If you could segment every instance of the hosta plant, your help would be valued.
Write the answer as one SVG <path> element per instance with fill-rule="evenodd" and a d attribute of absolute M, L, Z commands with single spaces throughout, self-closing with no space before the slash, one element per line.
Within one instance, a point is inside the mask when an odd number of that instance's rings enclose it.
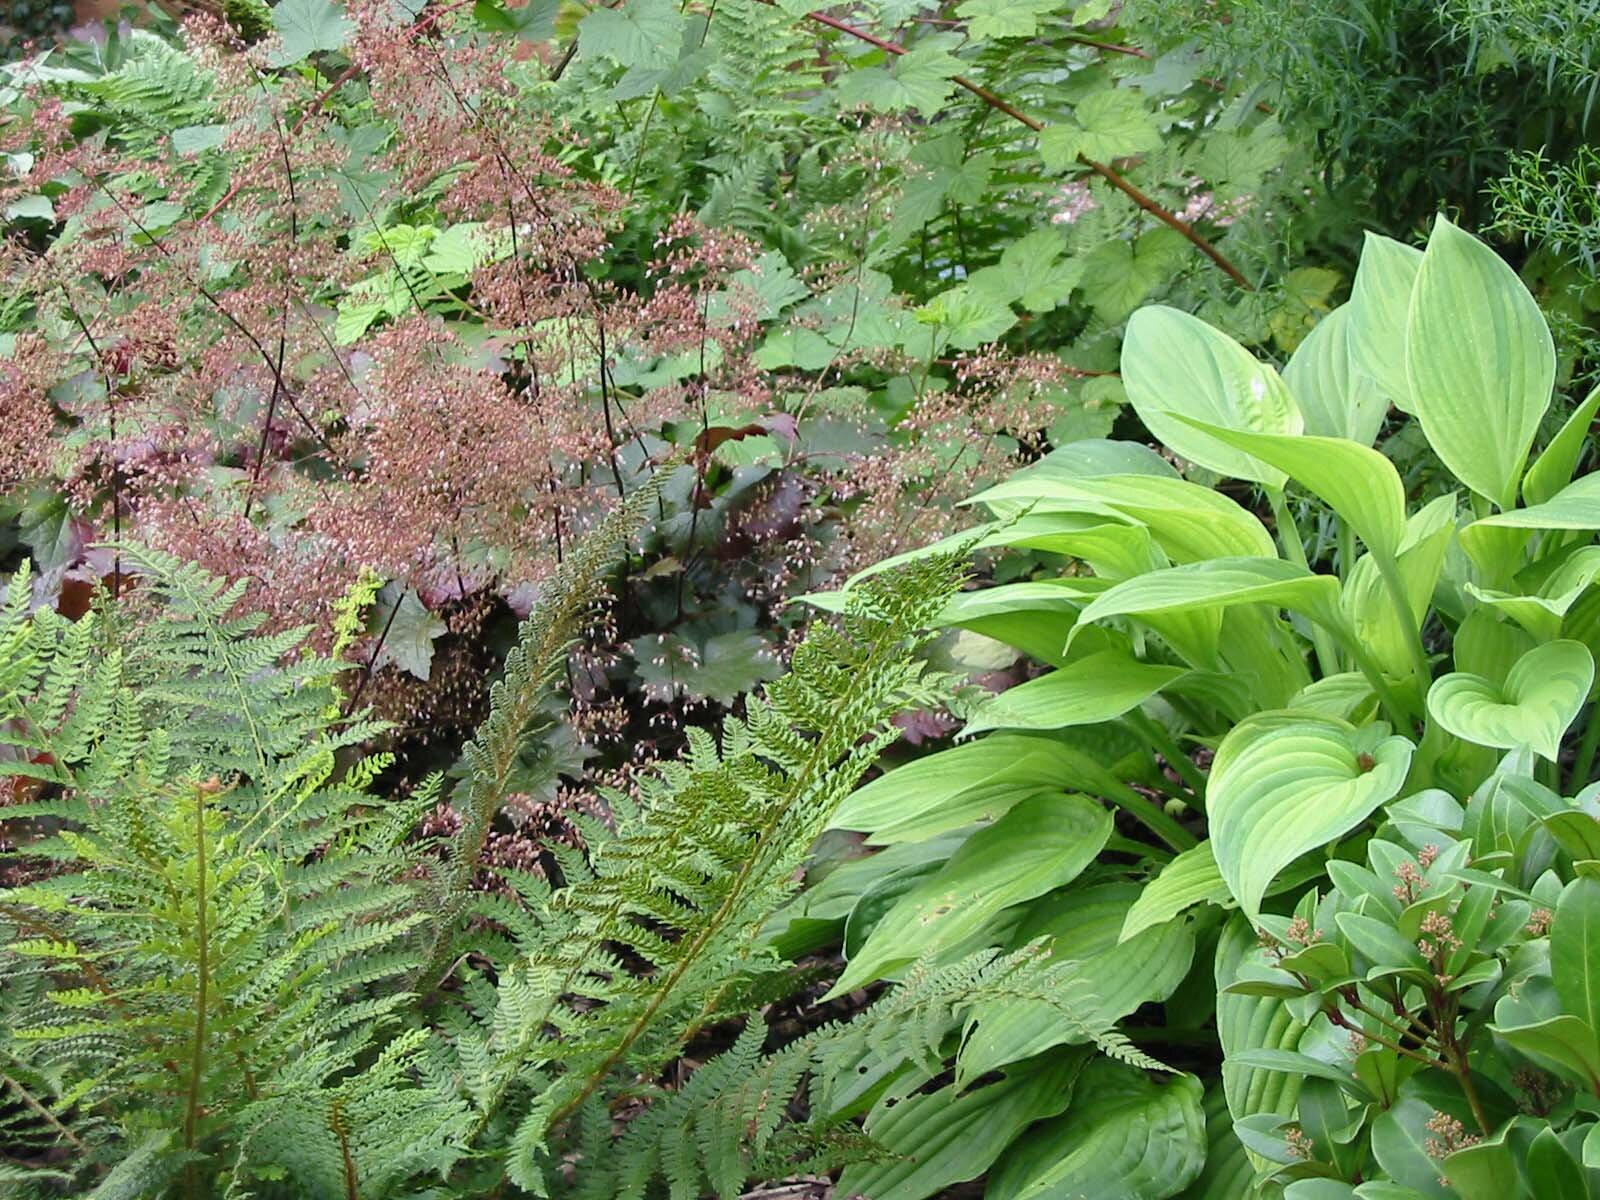
<path fill-rule="evenodd" d="M 1212 967 L 1231 984 L 1240 928 L 1269 926 L 1310 882 L 1340 870 L 1384 811 L 1440 795 L 1462 803 L 1494 784 L 1487 826 L 1447 863 L 1486 879 L 1500 825 L 1521 810 L 1512 795 L 1575 793 L 1588 781 L 1600 728 L 1592 718 L 1600 475 L 1573 479 L 1600 393 L 1589 396 L 1530 463 L 1531 447 L 1550 402 L 1556 362 L 1547 328 L 1526 288 L 1488 248 L 1441 216 L 1424 251 L 1371 237 L 1349 303 L 1326 317 L 1280 373 L 1192 315 L 1160 306 L 1135 313 L 1122 353 L 1122 378 L 1139 417 L 1182 466 L 1140 444 L 1092 440 L 1061 448 L 975 499 L 991 516 L 975 533 L 989 545 L 1027 553 L 1048 569 L 955 598 L 941 619 L 963 637 L 1002 642 L 1052 669 L 974 706 L 958 745 L 889 772 L 854 795 L 833 821 L 885 850 L 838 868 L 777 935 L 801 945 L 841 932 L 848 960 L 836 991 L 894 979 L 908 961 L 1049 935 L 1057 958 L 1077 965 L 1092 1010 L 1113 1020 L 1141 1011 L 1127 1032 L 1139 1043 L 1200 1043 Z M 1239 1145 L 1226 1120 L 1207 1121 L 1197 1087 L 1179 1105 L 1184 1117 L 1146 1125 L 1135 1160 L 1184 1164 L 1116 1195 L 1171 1196 L 1184 1188 L 1216 1142 L 1198 1195 L 1241 1195 L 1215 1171 Z M 972 1011 L 950 1035 L 957 1085 L 1074 1037 L 1037 1008 L 1021 1001 Z M 1036 1162 L 1038 1129 L 1018 1141 L 970 1139 L 964 1170 L 990 1173 L 992 1195 L 1048 1193 L 1049 1164 Z M 1417 427 L 1458 488 L 1413 498 L 1373 441 L 1388 422 Z M 1233 1063 L 1221 1089 L 1232 1121 L 1291 1109 L 1282 1081 L 1244 1086 Z M 1230 993 L 1217 1001 L 1217 1029 L 1226 1050 L 1272 1014 L 1239 1015 Z M 1059 1120 L 1079 1129 L 1096 1114 L 1088 1098 Z"/>

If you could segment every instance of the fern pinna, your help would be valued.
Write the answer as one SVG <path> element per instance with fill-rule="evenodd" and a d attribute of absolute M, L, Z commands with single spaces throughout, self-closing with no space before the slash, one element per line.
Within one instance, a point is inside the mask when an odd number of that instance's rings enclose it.
<path fill-rule="evenodd" d="M 140 582 L 117 605 L 74 622 L 30 605 L 27 575 L 14 578 L 0 624 L 0 773 L 14 793 L 7 822 L 29 822 L 36 836 L 10 855 L 25 881 L 0 900 L 4 1176 L 24 1196 L 94 1188 L 94 1195 L 388 1196 L 572 1191 L 585 1196 L 639 1195 L 664 1176 L 675 1195 L 735 1192 L 745 1178 L 807 1159 L 861 1156 L 863 1139 L 814 1102 L 815 1129 L 787 1121 L 803 1078 L 823 1079 L 838 1033 L 764 1058 L 766 1030 L 752 1015 L 781 967 L 762 931 L 773 911 L 792 896 L 810 844 L 889 739 L 897 711 L 938 703 L 948 682 L 921 664 L 916 645 L 962 579 L 959 556 L 935 557 L 856 588 L 847 613 L 812 627 L 786 674 L 713 733 L 693 731 L 685 755 L 643 779 L 636 795 L 606 792 L 607 819 L 581 816 L 582 849 L 558 849 L 550 880 L 503 870 L 491 879 L 477 859 L 510 770 L 604 576 L 650 499 L 643 488 L 577 548 L 524 629 L 453 796 L 435 779 L 403 799 L 374 791 L 385 760 L 360 754 L 378 728 L 339 695 L 340 660 L 305 652 L 303 631 L 265 632 L 257 619 L 233 616 L 239 589 L 163 555 L 124 546 L 124 561 Z M 462 810 L 456 841 L 439 847 L 415 836 L 421 813 L 448 798 Z M 661 1075 L 688 1047 L 728 1045 L 674 1092 Z M 944 1029 L 958 1014 L 944 999 Z"/>

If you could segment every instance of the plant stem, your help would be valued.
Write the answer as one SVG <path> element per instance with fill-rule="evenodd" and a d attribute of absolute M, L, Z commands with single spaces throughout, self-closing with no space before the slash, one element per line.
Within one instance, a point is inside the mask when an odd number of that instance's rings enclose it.
<path fill-rule="evenodd" d="M 1590 782 L 1597 752 L 1600 748 L 1600 703 L 1595 703 L 1591 708 L 1584 734 L 1574 759 L 1566 790 L 1574 795 Z"/>
<path fill-rule="evenodd" d="M 1398 621 L 1405 634 L 1418 696 L 1419 703 L 1425 703 L 1431 680 L 1431 669 L 1421 639 L 1421 631 L 1412 612 L 1404 582 L 1399 573 L 1397 561 L 1392 555 L 1373 552 L 1372 556 L 1389 595 Z"/>
<path fill-rule="evenodd" d="M 1281 546 L 1291 562 L 1309 571 L 1309 566 L 1300 537 L 1297 525 L 1286 503 L 1282 489 L 1269 487 L 1265 489 L 1271 506 Z M 1339 673 L 1342 666 L 1333 640 L 1319 624 L 1312 622 L 1312 638 L 1319 665 L 1324 677 Z"/>
<path fill-rule="evenodd" d="M 209 937 L 206 895 L 207 881 L 205 808 L 206 796 L 215 789 L 213 784 L 197 784 L 194 788 L 196 843 L 196 960 L 197 976 L 195 1026 L 184 1127 L 184 1148 L 193 1151 L 197 1141 L 204 1062 L 209 976 Z M 191 1162 L 188 1171 L 191 1194 L 199 1196 L 198 1175 Z"/>
<path fill-rule="evenodd" d="M 1135 708 L 1127 714 L 1131 724 L 1160 755 L 1189 788 L 1193 801 L 1191 806 L 1203 812 L 1207 777 L 1181 748 L 1169 730 L 1158 720 Z"/>

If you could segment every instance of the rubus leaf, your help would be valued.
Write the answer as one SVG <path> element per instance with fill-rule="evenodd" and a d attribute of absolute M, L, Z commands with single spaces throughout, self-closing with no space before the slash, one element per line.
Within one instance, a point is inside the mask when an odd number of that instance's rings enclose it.
<path fill-rule="evenodd" d="M 1352 290 L 1349 335 L 1354 367 L 1372 377 L 1391 401 L 1404 412 L 1414 412 L 1406 368 L 1406 342 L 1410 301 L 1424 253 L 1392 239 L 1367 232 Z"/>
<path fill-rule="evenodd" d="M 1086 1066 L 1077 1086 L 1081 1100 L 1062 1116 L 1036 1127 L 1003 1157 L 989 1177 L 986 1200 L 1066 1200 L 1089 1196 L 1097 1200 L 1165 1200 L 1200 1175 L 1207 1147 L 1200 1081 L 1191 1075 L 1178 1075 L 1162 1085 L 1151 1081 L 1142 1071 L 1100 1058 Z"/>
<path fill-rule="evenodd" d="M 1271 366 L 1260 362 L 1234 340 L 1194 316 L 1166 306 L 1154 305 L 1140 309 L 1130 320 L 1121 350 L 1122 377 L 1131 403 L 1152 435 L 1178 454 L 1216 472 L 1278 488 L 1285 482 L 1283 472 L 1177 418 L 1186 417 L 1224 428 L 1271 434 L 1299 434 L 1304 422 L 1286 385 Z"/>
<path fill-rule="evenodd" d="M 881 66 L 856 68 L 845 74 L 838 84 L 839 97 L 845 104 L 860 104 L 886 112 L 914 109 L 928 119 L 937 114 L 954 85 L 950 80 L 961 71 L 962 63 L 938 44 L 928 43 L 916 46 Z"/>
<path fill-rule="evenodd" d="M 1440 677 L 1430 688 L 1427 701 L 1428 714 L 1445 730 L 1473 744 L 1505 749 L 1527 746 L 1552 762 L 1559 756 L 1562 734 L 1577 716 L 1587 698 L 1594 675 L 1594 660 L 1587 647 L 1577 641 L 1557 640 L 1532 648 L 1514 663 L 1502 687 L 1481 676 L 1457 672 Z"/>
<path fill-rule="evenodd" d="M 354 28 L 341 7 L 332 0 L 281 0 L 272 10 L 272 21 L 281 43 L 279 48 L 269 59 L 270 65 L 277 67 L 293 66 L 314 53 L 341 50 Z"/>
<path fill-rule="evenodd" d="M 1111 814 L 1098 802 L 1076 795 L 1047 794 L 1020 801 L 991 826 L 976 831 L 937 873 L 919 882 L 880 920 L 856 955 L 851 957 L 828 997 L 840 996 L 924 957 L 956 945 L 980 929 L 994 913 L 1071 881 L 1095 858 L 1111 834 Z"/>
<path fill-rule="evenodd" d="M 1398 793 L 1409 767 L 1413 745 L 1403 737 L 1387 736 L 1385 726 L 1357 728 L 1344 721 L 1289 711 L 1253 715 L 1233 728 L 1219 746 L 1208 783 L 1207 800 L 1212 844 L 1220 872 L 1240 907 L 1252 921 L 1259 915 L 1259 904 L 1274 876 L 1294 859 L 1345 834 Z"/>
<path fill-rule="evenodd" d="M 1555 351 L 1549 330 L 1535 300 L 1513 270 L 1493 250 L 1440 215 L 1437 219 L 1417 275 L 1407 322 L 1406 367 L 1412 403 L 1428 442 L 1458 480 L 1505 509 L 1512 508 L 1531 443 L 1550 400 L 1555 371 Z"/>
<path fill-rule="evenodd" d="M 1228 429 L 1189 418 L 1179 419 L 1281 471 L 1328 504 L 1358 534 L 1369 549 L 1388 558 L 1396 555 L 1406 531 L 1405 489 L 1393 464 L 1379 452 L 1346 438 L 1260 434 Z"/>
<path fill-rule="evenodd" d="M 1040 156 L 1049 170 L 1063 170 L 1072 166 L 1080 156 L 1092 160 L 1103 160 L 1141 154 L 1161 147 L 1160 133 L 1138 92 L 1124 89 L 1106 89 L 1091 93 L 1076 106 L 1073 113 L 1074 125 L 1054 124 L 1045 128 L 1039 139 Z"/>
<path fill-rule="evenodd" d="M 1122 716 L 1186 673 L 1183 668 L 1143 663 L 1123 650 L 1107 650 L 1073 661 L 1051 673 L 1000 693 L 978 709 L 964 731 L 967 735 L 993 728 L 1051 729 L 1104 722 Z"/>
<path fill-rule="evenodd" d="M 609 58 L 624 67 L 669 68 L 679 59 L 686 22 L 678 7 L 669 0 L 625 0 L 613 7 L 597 5 L 578 23 L 578 48 L 585 56 Z"/>

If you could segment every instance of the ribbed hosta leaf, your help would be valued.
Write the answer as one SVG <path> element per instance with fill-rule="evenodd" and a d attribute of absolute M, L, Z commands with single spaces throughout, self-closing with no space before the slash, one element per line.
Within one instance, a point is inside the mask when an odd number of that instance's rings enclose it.
<path fill-rule="evenodd" d="M 1275 875 L 1295 858 L 1349 832 L 1400 790 L 1409 766 L 1413 745 L 1404 738 L 1387 736 L 1385 726 L 1359 728 L 1335 719 L 1291 711 L 1261 713 L 1240 723 L 1224 738 L 1213 764 L 1208 787 L 1211 840 L 1221 874 L 1244 913 L 1254 921 L 1261 900 Z"/>
<path fill-rule="evenodd" d="M 1546 643 L 1525 653 L 1512 667 L 1502 687 L 1481 676 L 1460 672 L 1445 675 L 1434 683 L 1428 694 L 1428 714 L 1445 730 L 1474 744 L 1504 749 L 1528 747 L 1553 762 L 1559 753 L 1562 734 L 1577 716 L 1588 695 L 1594 674 L 1594 661 L 1587 647 L 1576 641 L 1562 640 Z"/>
<path fill-rule="evenodd" d="M 1273 434 L 1297 434 L 1304 422 L 1289 390 L 1272 366 L 1260 362 L 1230 337 L 1191 315 L 1168 306 L 1150 305 L 1135 313 L 1128 324 L 1121 355 L 1123 381 L 1132 404 L 1152 436 L 1177 453 L 1216 472 L 1281 488 L 1283 472 L 1181 420 L 1184 416 L 1225 428 Z"/>
<path fill-rule="evenodd" d="M 1514 271 L 1491 248 L 1439 216 L 1417 275 L 1408 316 L 1406 366 L 1412 402 L 1429 444 L 1458 479 L 1505 509 L 1512 507 L 1531 443 L 1550 400 L 1556 366 L 1553 342 L 1538 305 Z"/>

